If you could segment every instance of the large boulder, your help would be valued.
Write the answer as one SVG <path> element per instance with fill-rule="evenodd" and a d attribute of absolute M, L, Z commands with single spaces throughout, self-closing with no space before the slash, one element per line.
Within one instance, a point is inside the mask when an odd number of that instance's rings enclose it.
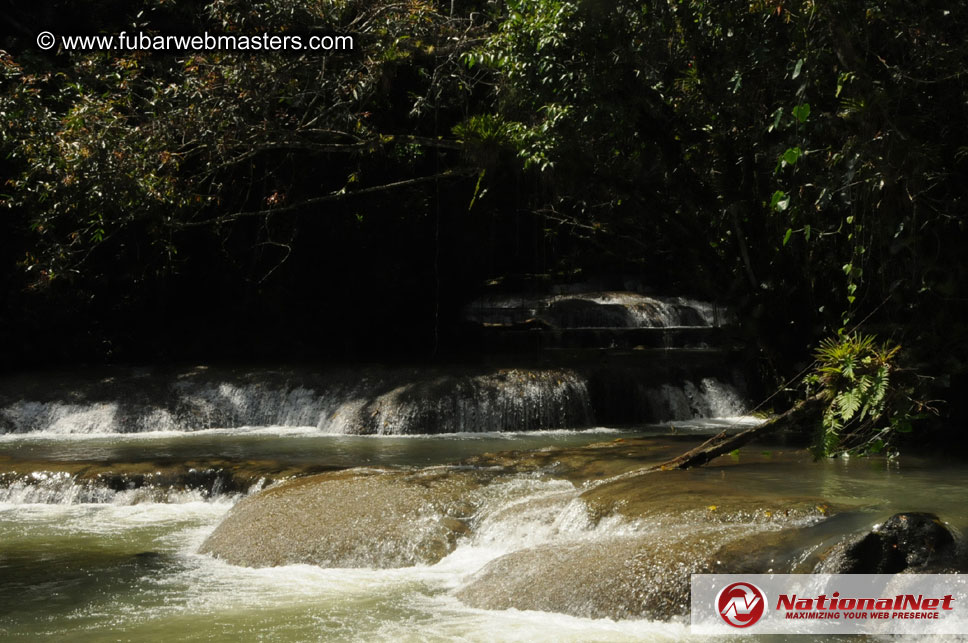
<path fill-rule="evenodd" d="M 305 563 L 326 567 L 358 567 L 391 568 L 435 563 L 452 551 L 458 537 L 467 532 L 465 521 L 475 510 L 468 494 L 480 484 L 472 473 L 432 468 L 415 473 L 354 470 L 304 477 L 277 485 L 241 500 L 203 543 L 199 551 L 238 565 L 260 567 Z"/>
<path fill-rule="evenodd" d="M 683 613 L 689 604 L 688 574 L 704 571 L 705 556 L 695 557 L 696 549 L 702 549 L 701 537 L 673 548 L 639 536 L 564 544 L 546 545 L 512 552 L 489 563 L 466 585 L 458 591 L 457 597 L 470 606 L 483 609 L 509 609 L 549 611 L 589 618 L 628 618 L 644 616 L 664 618 Z"/>
<path fill-rule="evenodd" d="M 687 614 L 689 609 L 691 573 L 755 573 L 784 572 L 790 569 L 775 568 L 777 562 L 792 556 L 800 543 L 798 529 L 773 530 L 764 525 L 710 525 L 703 527 L 694 524 L 675 532 L 660 528 L 654 533 L 575 541 L 570 543 L 545 545 L 512 552 L 490 562 L 457 592 L 457 597 L 470 606 L 482 609 L 514 609 L 556 612 L 587 618 L 645 618 L 665 620 Z"/>
<path fill-rule="evenodd" d="M 911 512 L 896 514 L 866 533 L 849 537 L 829 550 L 816 568 L 817 573 L 889 574 L 911 571 L 926 573 L 945 571 L 954 561 L 956 552 L 955 541 L 951 533 L 936 515 L 928 513 Z"/>
<path fill-rule="evenodd" d="M 626 306 L 615 304 L 608 304 L 580 298 L 565 298 L 550 302 L 539 314 L 539 318 L 555 328 L 624 328 L 636 326 L 635 320 Z"/>
<path fill-rule="evenodd" d="M 458 598 L 474 608 L 538 610 L 564 613 L 587 618 L 637 618 L 666 619 L 688 613 L 691 573 L 760 573 L 792 571 L 791 562 L 804 541 L 803 528 L 819 521 L 836 509 L 819 499 L 806 497 L 783 497 L 722 484 L 722 480 L 702 473 L 669 471 L 658 474 L 624 474 L 609 482 L 594 485 L 579 495 L 587 531 L 575 533 L 572 540 L 513 551 L 490 562 L 456 592 Z"/>

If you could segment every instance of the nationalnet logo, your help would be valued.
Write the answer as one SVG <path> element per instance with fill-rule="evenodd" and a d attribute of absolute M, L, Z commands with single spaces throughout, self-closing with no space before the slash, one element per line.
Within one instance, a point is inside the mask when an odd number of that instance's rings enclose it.
<path fill-rule="evenodd" d="M 750 583 L 744 582 L 737 582 L 725 586 L 717 596 L 716 603 L 720 615 L 727 624 L 737 628 L 749 627 L 759 621 L 765 611 L 766 597 L 762 590 Z"/>
<path fill-rule="evenodd" d="M 957 574 L 931 575 L 904 574 L 894 575 L 692 575 L 692 628 L 694 632 L 708 634 L 744 633 L 755 634 L 968 634 L 968 580 Z"/>
<path fill-rule="evenodd" d="M 783 611 L 786 619 L 868 619 L 939 619 L 942 610 L 953 611 L 954 596 L 950 593 L 941 597 L 926 597 L 922 594 L 899 594 L 892 597 L 873 598 L 869 597 L 842 597 L 840 593 L 835 591 L 831 595 L 821 594 L 815 597 L 781 594 L 778 599 L 776 610 Z"/>

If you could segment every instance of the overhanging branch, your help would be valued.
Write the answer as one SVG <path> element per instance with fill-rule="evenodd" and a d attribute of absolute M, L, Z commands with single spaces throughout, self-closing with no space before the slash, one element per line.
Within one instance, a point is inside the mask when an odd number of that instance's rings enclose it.
<path fill-rule="evenodd" d="M 398 189 L 435 181 L 472 176 L 477 172 L 471 169 L 450 170 L 427 176 L 393 182 L 352 191 L 347 191 L 343 189 L 287 205 L 278 207 L 259 210 L 237 212 L 202 221 L 195 221 L 176 224 L 175 228 L 183 228 L 219 225 L 231 222 L 243 218 L 260 217 L 291 212 L 322 203 Z"/>

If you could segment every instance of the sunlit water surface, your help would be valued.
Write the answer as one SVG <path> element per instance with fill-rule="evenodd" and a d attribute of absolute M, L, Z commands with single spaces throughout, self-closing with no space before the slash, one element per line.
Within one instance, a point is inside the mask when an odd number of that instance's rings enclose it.
<path fill-rule="evenodd" d="M 49 638 L 77 641 L 112 640 L 435 641 L 621 641 L 692 640 L 686 622 L 619 621 L 583 619 L 558 614 L 512 610 L 492 611 L 468 608 L 454 597 L 454 590 L 497 555 L 541 541 L 547 535 L 508 528 L 504 538 L 469 537 L 437 565 L 385 570 L 320 568 L 302 565 L 263 569 L 238 568 L 194 552 L 239 497 L 235 495 L 194 496 L 187 493 L 164 502 L 131 502 L 121 497 L 102 503 L 0 503 L 0 638 L 11 640 Z M 459 460 L 485 452 L 574 446 L 636 435 L 669 433 L 669 426 L 631 430 L 399 437 L 324 436 L 311 429 L 252 429 L 157 434 L 68 436 L 30 435 L 0 437 L 0 460 L 37 464 L 70 461 L 128 462 L 194 458 L 269 459 L 327 467 L 370 466 L 424 466 Z M 847 501 L 861 507 L 856 528 L 900 510 L 933 511 L 960 533 L 968 526 L 968 469 L 905 457 L 894 463 L 860 460 L 813 463 L 806 457 L 773 462 L 759 446 L 756 464 L 729 468 L 728 484 L 774 490 L 778 494 L 816 494 L 831 502 Z M 519 477 L 514 493 L 554 494 L 569 489 L 573 483 L 530 473 Z M 724 422 L 708 421 L 696 424 L 682 423 L 674 429 L 679 434 L 718 429 Z M 728 479 L 722 470 L 696 470 L 694 480 Z"/>

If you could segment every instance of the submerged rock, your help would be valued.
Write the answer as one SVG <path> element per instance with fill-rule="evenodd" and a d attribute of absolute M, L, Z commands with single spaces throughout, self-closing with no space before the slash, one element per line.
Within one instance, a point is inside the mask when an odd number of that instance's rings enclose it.
<path fill-rule="evenodd" d="M 390 568 L 436 563 L 454 548 L 457 537 L 466 532 L 465 519 L 474 511 L 467 494 L 480 483 L 472 473 L 440 469 L 428 469 L 417 473 L 354 470 L 304 477 L 280 484 L 241 501 L 206 540 L 198 550 L 237 565 L 263 567 L 305 563 L 326 567 L 357 567 Z"/>
<path fill-rule="evenodd" d="M 749 480 L 744 478 L 733 486 L 723 469 L 710 468 L 703 470 L 648 472 L 628 475 L 592 487 L 581 495 L 597 519 L 613 515 L 633 520 L 681 524 L 685 522 L 763 524 L 785 525 L 794 522 L 805 524 L 822 519 L 837 509 L 821 498 L 780 496 L 768 488 L 757 488 L 748 484 Z"/>
<path fill-rule="evenodd" d="M 703 527 L 691 524 L 675 532 L 657 530 L 653 533 L 541 546 L 512 552 L 492 561 L 457 592 L 457 597 L 470 606 L 483 609 L 510 609 L 549 611 L 589 618 L 645 618 L 666 620 L 688 614 L 690 597 L 690 575 L 696 573 L 764 573 L 772 570 L 773 560 L 796 549 L 797 530 L 789 529 L 780 531 L 753 529 L 745 525 L 713 526 Z"/>
<path fill-rule="evenodd" d="M 849 538 L 831 548 L 816 568 L 816 573 L 842 573 L 891 574 L 906 571 L 915 571 L 921 573 L 936 573 L 945 571 L 952 562 L 955 554 L 955 540 L 950 532 L 936 515 L 928 513 L 910 512 L 896 514 L 867 533 Z"/>
<path fill-rule="evenodd" d="M 326 469 L 315 465 L 299 465 L 273 460 L 240 460 L 224 458 L 203 458 L 184 460 L 168 457 L 142 461 L 60 461 L 52 459 L 23 460 L 0 455 L 0 502 L 55 504 L 93 503 L 132 504 L 144 502 L 170 503 L 188 499 L 199 500 L 248 493 L 273 482 L 308 473 L 317 473 Z"/>
<path fill-rule="evenodd" d="M 627 618 L 646 614 L 660 619 L 684 612 L 688 600 L 688 590 L 677 576 L 665 572 L 666 565 L 682 569 L 684 575 L 701 571 L 701 565 L 683 548 L 674 551 L 663 547 L 653 550 L 655 542 L 641 537 L 630 537 L 555 545 L 548 545 L 512 552 L 491 562 L 457 593 L 457 597 L 470 606 L 483 609 L 509 609 L 549 611 L 590 618 Z"/>
<path fill-rule="evenodd" d="M 582 492 L 578 497 L 590 525 L 585 533 L 577 533 L 568 541 L 522 549 L 493 560 L 456 593 L 458 598 L 471 606 L 484 609 L 516 609 L 549 611 L 590 618 L 638 618 L 666 619 L 688 613 L 691 573 L 761 573 L 794 571 L 797 550 L 803 545 L 802 528 L 816 523 L 834 511 L 829 504 L 817 498 L 772 496 L 764 491 L 740 486 L 733 488 L 708 472 L 664 472 L 623 476 Z"/>

